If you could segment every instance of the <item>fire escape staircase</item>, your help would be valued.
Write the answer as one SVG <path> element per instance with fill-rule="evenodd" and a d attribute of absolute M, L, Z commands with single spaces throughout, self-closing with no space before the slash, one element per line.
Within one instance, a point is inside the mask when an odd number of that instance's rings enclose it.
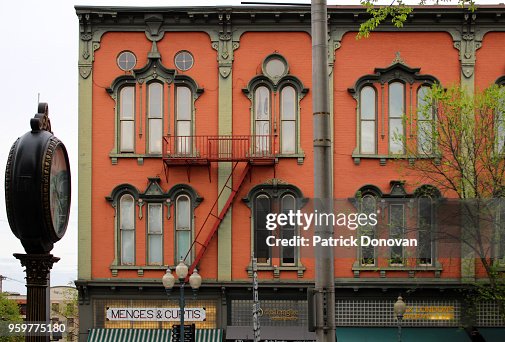
<path fill-rule="evenodd" d="M 277 153 L 276 144 L 276 136 L 251 136 L 172 136 L 164 137 L 164 147 L 163 160 L 167 181 L 169 166 L 187 166 L 188 180 L 190 182 L 190 167 L 197 165 L 208 166 L 210 178 L 210 162 L 232 162 L 233 166 L 230 173 L 205 219 L 198 230 L 187 254 L 184 259 L 198 246 L 196 257 L 190 266 L 188 275 L 190 275 L 202 258 L 226 215 L 233 203 L 244 181 L 253 165 L 270 165 L 274 167 L 274 178 Z M 224 205 L 218 213 L 218 205 L 225 196 L 229 196 Z M 242 170 L 239 177 L 234 179 L 234 174 Z M 238 166 L 244 164 L 243 168 Z M 210 224 L 210 229 L 207 228 Z"/>

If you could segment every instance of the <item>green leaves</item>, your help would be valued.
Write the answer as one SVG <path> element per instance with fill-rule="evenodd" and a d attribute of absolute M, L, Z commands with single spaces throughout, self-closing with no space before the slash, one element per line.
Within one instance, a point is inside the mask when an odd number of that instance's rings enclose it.
<path fill-rule="evenodd" d="M 361 23 L 358 33 L 356 37 L 358 39 L 369 37 L 370 33 L 376 29 L 380 25 L 389 20 L 395 27 L 400 28 L 403 26 L 406 21 L 409 14 L 414 10 L 412 6 L 405 4 L 403 0 L 392 0 L 391 5 L 378 5 L 378 0 L 360 0 L 361 5 L 365 8 L 370 17 L 365 22 Z M 475 0 L 458 0 L 459 5 L 462 7 L 466 7 L 472 12 L 476 10 Z M 431 1 L 425 0 L 419 0 L 419 6 L 427 5 L 429 2 L 438 5 L 442 2 L 447 2 L 450 0 L 435 0 Z"/>

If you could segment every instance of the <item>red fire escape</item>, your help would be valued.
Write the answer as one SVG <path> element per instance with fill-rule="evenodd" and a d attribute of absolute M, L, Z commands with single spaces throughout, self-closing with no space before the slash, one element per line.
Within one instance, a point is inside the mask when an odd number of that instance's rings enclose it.
<path fill-rule="evenodd" d="M 224 185 L 220 190 L 216 199 L 202 224 L 196 233 L 188 254 L 198 245 L 196 257 L 189 268 L 189 275 L 198 264 L 228 211 L 235 199 L 240 188 L 253 165 L 273 165 L 275 174 L 275 163 L 277 155 L 276 136 L 264 135 L 251 135 L 247 136 L 170 136 L 164 137 L 163 145 L 163 162 L 167 180 L 170 166 L 187 166 L 188 181 L 190 181 L 191 166 L 208 166 L 210 178 L 210 163 L 215 162 L 232 162 L 232 169 Z M 230 193 L 223 208 L 217 213 L 219 199 L 225 196 L 225 189 L 229 189 Z M 233 175 L 241 170 L 240 176 L 233 181 Z M 207 226 L 212 226 L 206 235 L 202 234 Z M 239 164 L 245 164 L 242 169 Z"/>

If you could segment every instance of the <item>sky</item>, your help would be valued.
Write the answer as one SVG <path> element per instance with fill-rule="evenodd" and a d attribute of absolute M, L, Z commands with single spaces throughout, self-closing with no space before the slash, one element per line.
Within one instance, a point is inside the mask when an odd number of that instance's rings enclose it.
<path fill-rule="evenodd" d="M 77 279 L 77 195 L 78 129 L 77 120 L 78 106 L 77 102 L 78 88 L 78 22 L 74 9 L 74 5 L 119 6 L 191 6 L 240 5 L 241 0 L 167 0 L 163 1 L 155 0 L 134 1 L 130 0 L 54 0 L 48 1 L 28 0 L 4 1 L 0 13 L 0 60 L 2 80 L 0 84 L 0 120 L 4 120 L 3 131 L 0 135 L 0 174 L 2 178 L 0 185 L 0 275 L 8 278 L 3 281 L 3 291 L 15 292 L 26 294 L 24 271 L 18 260 L 13 257 L 12 253 L 24 253 L 24 249 L 18 239 L 11 232 L 5 211 L 4 184 L 5 166 L 10 148 L 17 138 L 30 130 L 29 122 L 36 112 L 38 100 L 49 103 L 49 114 L 53 132 L 66 146 L 69 154 L 72 176 L 72 197 L 70 219 L 66 234 L 55 246 L 51 254 L 62 259 L 53 266 L 51 274 L 51 286 L 67 285 Z M 359 0 L 349 0 L 343 1 L 327 0 L 328 5 L 343 4 L 359 4 Z M 310 0 L 262 0 L 266 2 L 310 3 Z M 499 3 L 503 0 L 481 0 L 477 3 Z M 418 3 L 413 0 L 408 3 Z"/>

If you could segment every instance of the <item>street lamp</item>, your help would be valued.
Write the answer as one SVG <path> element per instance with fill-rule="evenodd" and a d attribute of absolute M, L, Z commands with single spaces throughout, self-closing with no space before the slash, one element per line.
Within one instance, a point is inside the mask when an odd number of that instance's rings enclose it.
<path fill-rule="evenodd" d="M 398 342 L 401 342 L 401 322 L 403 318 L 403 316 L 406 310 L 406 305 L 401 296 L 400 294 L 394 305 L 394 313 L 398 320 Z"/>
<path fill-rule="evenodd" d="M 180 334 L 182 342 L 184 342 L 184 319 L 185 307 L 184 290 L 186 278 L 188 274 L 188 267 L 182 259 L 177 266 L 175 272 L 179 281 L 180 285 L 180 295 L 179 299 L 180 315 Z M 170 296 L 171 291 L 175 284 L 175 278 L 172 273 L 169 267 L 165 274 L 162 278 L 163 286 L 165 287 L 166 293 Z M 202 279 L 195 268 L 192 274 L 189 278 L 189 283 L 196 297 L 196 292 L 201 285 Z"/>

